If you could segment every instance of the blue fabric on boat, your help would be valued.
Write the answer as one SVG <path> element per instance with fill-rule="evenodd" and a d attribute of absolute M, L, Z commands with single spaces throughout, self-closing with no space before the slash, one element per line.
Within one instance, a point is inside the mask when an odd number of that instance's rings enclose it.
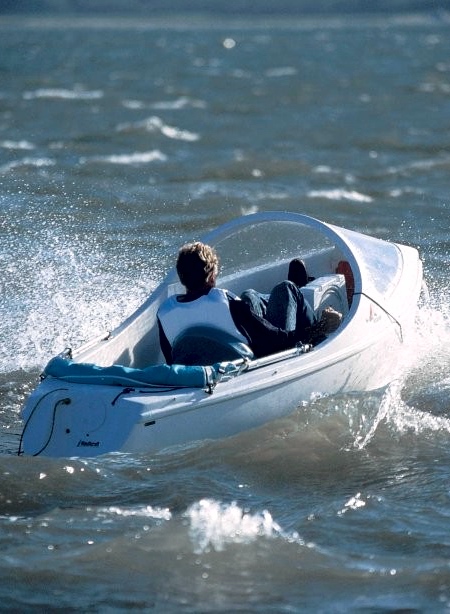
<path fill-rule="evenodd" d="M 72 383 L 100 385 L 114 385 L 118 386 L 149 385 L 191 387 L 202 388 L 215 382 L 217 372 L 211 367 L 176 365 L 169 365 L 165 364 L 153 365 L 144 369 L 138 369 L 117 365 L 104 367 L 89 363 L 78 363 L 61 356 L 56 356 L 50 360 L 44 370 L 44 374 Z"/>

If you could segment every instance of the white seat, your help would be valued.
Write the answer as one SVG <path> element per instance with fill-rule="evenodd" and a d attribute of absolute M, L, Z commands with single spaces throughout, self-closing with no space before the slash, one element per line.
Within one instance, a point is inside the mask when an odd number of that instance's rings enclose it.
<path fill-rule="evenodd" d="M 319 320 L 325 307 L 331 307 L 345 316 L 348 312 L 348 303 L 345 279 L 344 275 L 340 274 L 330 274 L 318 278 L 310 282 L 301 288 L 301 292 L 315 313 Z"/>

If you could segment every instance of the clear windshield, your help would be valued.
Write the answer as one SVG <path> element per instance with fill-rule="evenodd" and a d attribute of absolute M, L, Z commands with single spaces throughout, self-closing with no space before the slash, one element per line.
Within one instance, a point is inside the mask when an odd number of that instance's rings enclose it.
<path fill-rule="evenodd" d="M 373 287 L 380 295 L 387 295 L 396 284 L 401 271 L 402 262 L 400 249 L 395 244 L 391 243 L 352 231 L 339 228 L 337 230 L 349 244 L 359 264 L 364 287 Z"/>
<path fill-rule="evenodd" d="M 356 292 L 364 292 L 380 296 L 388 294 L 398 281 L 402 266 L 402 257 L 400 249 L 397 245 L 359 233 L 321 222 L 300 214 L 284 212 L 265 212 L 233 220 L 209 234 L 204 240 L 216 247 L 220 258 L 220 276 L 224 277 L 240 271 L 288 260 L 294 257 L 308 259 L 309 255 L 328 252 L 333 252 L 333 262 L 329 262 L 330 270 L 342 259 L 350 264 L 353 273 Z M 173 270 L 171 278 L 176 281 L 176 274 Z"/>
<path fill-rule="evenodd" d="M 240 270 L 259 266 L 269 262 L 273 263 L 290 259 L 294 257 L 305 257 L 309 254 L 331 247 L 333 243 L 320 231 L 307 225 L 285 221 L 260 221 L 237 229 L 235 234 L 214 243 L 220 257 L 221 275 L 226 275 Z"/>

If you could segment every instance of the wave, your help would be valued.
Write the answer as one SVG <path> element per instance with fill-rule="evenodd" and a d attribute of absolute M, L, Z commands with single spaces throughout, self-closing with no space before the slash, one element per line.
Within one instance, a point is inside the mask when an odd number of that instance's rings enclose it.
<path fill-rule="evenodd" d="M 172 126 L 165 124 L 162 119 L 156 116 L 151 116 L 149 118 L 135 122 L 120 123 L 116 129 L 119 132 L 139 132 L 143 130 L 147 132 L 159 132 L 166 137 L 172 139 L 191 142 L 197 141 L 201 138 L 198 134 Z"/>
<path fill-rule="evenodd" d="M 192 108 L 203 109 L 207 107 L 206 103 L 202 100 L 198 99 L 194 99 L 186 96 L 182 96 L 172 101 L 161 101 L 153 103 L 151 106 L 153 109 L 162 110 L 179 110 L 187 108 Z"/>
<path fill-rule="evenodd" d="M 104 94 L 102 90 L 86 90 L 75 88 L 77 89 L 53 88 L 41 88 L 31 91 L 27 91 L 23 93 L 23 98 L 26 100 L 41 99 L 51 99 L 74 100 L 93 100 L 102 98 Z"/>
<path fill-rule="evenodd" d="M 116 506 L 110 506 L 106 508 L 100 508 L 97 512 L 97 517 L 105 519 L 106 518 L 110 518 L 116 516 L 126 518 L 131 516 L 134 517 L 140 517 L 158 520 L 164 520 L 169 521 L 172 517 L 172 512 L 167 508 L 159 508 L 148 505 L 137 507 L 130 507 L 126 508 L 115 505 Z M 66 469 L 70 474 L 75 470 L 71 467 L 66 467 Z"/>
<path fill-rule="evenodd" d="M 136 152 L 128 154 L 114 154 L 102 156 L 93 156 L 80 158 L 80 164 L 97 163 L 106 163 L 120 165 L 135 165 L 146 164 L 154 162 L 163 162 L 167 161 L 167 156 L 159 150 L 154 150 L 146 152 Z"/>
<path fill-rule="evenodd" d="M 0 143 L 0 147 L 7 149 L 14 150 L 31 150 L 35 149 L 35 145 L 27 140 L 16 141 L 10 140 L 2 140 Z"/>
<path fill-rule="evenodd" d="M 446 155 L 433 158 L 418 160 L 405 164 L 387 167 L 387 173 L 391 175 L 401 175 L 409 173 L 412 171 L 420 173 L 426 173 L 431 170 L 436 169 L 441 169 L 448 170 L 450 167 L 450 156 Z"/>
<path fill-rule="evenodd" d="M 348 201 L 364 203 L 369 203 L 373 202 L 373 198 L 367 195 L 354 190 L 349 190 L 338 188 L 333 189 L 325 190 L 312 190 L 307 193 L 308 198 L 318 198 L 330 200 L 335 200 L 340 201 L 344 200 Z"/>
<path fill-rule="evenodd" d="M 40 168 L 54 166 L 56 163 L 56 161 L 50 158 L 36 158 L 26 157 L 21 159 L 10 162 L 0 166 L 0 173 L 5 174 L 13 170 L 20 168 L 24 168 L 28 167 L 33 168 Z"/>
<path fill-rule="evenodd" d="M 295 67 L 288 66 L 284 67 L 273 68 L 266 70 L 265 75 L 270 78 L 276 78 L 296 75 L 298 71 Z"/>

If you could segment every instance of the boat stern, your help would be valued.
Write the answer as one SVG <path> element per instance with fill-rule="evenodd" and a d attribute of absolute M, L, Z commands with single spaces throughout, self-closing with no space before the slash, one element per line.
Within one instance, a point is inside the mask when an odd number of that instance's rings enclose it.
<path fill-rule="evenodd" d="M 121 449 L 123 443 L 140 417 L 140 411 L 129 408 L 125 411 L 118 401 L 123 393 L 124 388 L 107 386 L 95 386 L 95 392 L 92 387 L 75 384 L 69 384 L 53 378 L 46 378 L 32 393 L 22 411 L 24 425 L 20 442 L 19 455 L 24 454 L 33 456 L 70 457 L 96 456 Z"/>

